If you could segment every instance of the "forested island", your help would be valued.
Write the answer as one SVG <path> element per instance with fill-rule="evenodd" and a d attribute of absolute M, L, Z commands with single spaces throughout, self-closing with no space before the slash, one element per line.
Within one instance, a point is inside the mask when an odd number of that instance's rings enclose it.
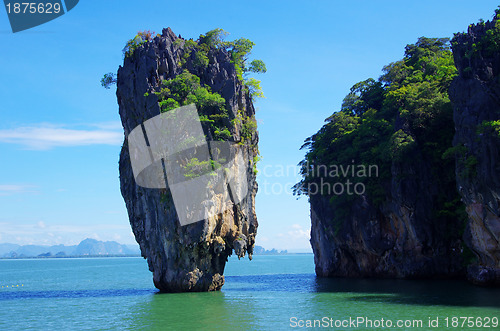
<path fill-rule="evenodd" d="M 326 119 L 326 124 L 302 146 L 307 152 L 301 164 L 302 181 L 295 185 L 295 194 L 309 196 L 311 211 L 311 241 L 318 276 L 404 278 L 468 278 L 476 284 L 499 286 L 500 282 L 500 54 L 500 9 L 496 9 L 493 20 L 469 25 L 467 33 L 457 33 L 452 39 L 420 37 L 414 44 L 406 45 L 404 59 L 385 65 L 381 78 L 370 78 L 354 85 L 345 98 L 340 110 Z M 334 174 L 325 170 L 337 165 L 376 166 L 378 171 L 370 175 L 354 171 Z M 347 183 L 358 190 L 349 194 L 341 190 Z"/>
<path fill-rule="evenodd" d="M 294 186 L 296 195 L 308 195 L 311 209 L 311 239 L 317 275 L 324 277 L 431 278 L 467 278 L 476 284 L 496 286 L 500 284 L 500 154 L 500 9 L 496 9 L 493 20 L 469 25 L 467 33 L 457 33 L 452 39 L 422 37 L 406 47 L 403 59 L 386 65 L 379 79 L 370 78 L 353 85 L 339 109 L 326 119 L 326 124 L 301 147 L 308 151 L 301 165 L 302 180 Z M 242 154 L 246 163 L 227 169 L 245 179 L 243 184 L 249 191 L 241 201 L 228 202 L 217 183 L 202 203 L 219 212 L 191 225 L 179 224 L 181 210 L 174 205 L 172 187 L 150 187 L 138 184 L 130 160 L 141 156 L 126 139 L 120 155 L 120 182 L 132 229 L 152 272 L 155 286 L 165 292 L 219 290 L 224 283 L 223 270 L 228 257 L 234 252 L 238 257 L 253 256 L 258 224 L 255 212 L 256 164 L 259 159 L 257 128 L 253 100 L 262 95 L 259 82 L 247 74 L 266 72 L 265 64 L 259 60 L 250 61 L 249 55 L 254 44 L 244 37 L 227 43 L 222 29 L 212 30 L 194 40 L 176 36 L 169 27 L 156 36 L 148 31 L 138 33 L 124 48 L 124 62 L 116 74 L 106 74 L 102 81 L 104 87 L 116 82 L 119 110 L 126 137 L 148 120 L 161 114 L 171 114 L 190 105 L 195 106 L 207 141 L 231 143 L 230 155 Z M 177 162 L 188 181 L 220 167 L 228 158 L 202 160 L 194 153 Z M 168 182 L 160 173 L 155 184 Z"/>

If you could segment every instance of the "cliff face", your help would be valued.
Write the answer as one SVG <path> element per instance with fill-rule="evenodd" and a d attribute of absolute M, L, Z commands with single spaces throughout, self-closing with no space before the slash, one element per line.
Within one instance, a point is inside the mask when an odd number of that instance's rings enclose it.
<path fill-rule="evenodd" d="M 493 45 L 494 38 L 498 38 L 499 31 L 497 19 L 483 24 L 471 25 L 467 33 L 457 34 L 452 42 L 455 62 L 459 72 L 450 89 L 450 96 L 454 105 L 454 119 L 456 130 L 454 145 L 457 150 L 456 172 L 458 189 L 466 206 L 468 221 L 465 237 L 468 245 L 477 257 L 477 263 L 468 268 L 468 278 L 477 284 L 500 284 L 500 140 L 499 131 L 495 124 L 500 118 L 500 53 L 497 45 Z"/>
<path fill-rule="evenodd" d="M 456 34 L 452 41 L 453 60 L 445 41 L 421 38 L 417 44 L 407 46 L 404 59 L 386 67 L 377 87 L 373 80 L 357 83 L 344 101 L 341 111 L 332 115 L 323 128 L 305 143 L 311 149 L 306 156 L 307 166 L 302 166 L 304 178 L 301 184 L 318 183 L 319 179 L 308 175 L 308 163 L 329 164 L 355 159 L 360 163 L 374 163 L 391 171 L 374 182 L 378 188 L 349 199 L 330 195 L 309 193 L 312 220 L 311 243 L 315 254 L 316 272 L 319 276 L 411 278 L 416 277 L 468 277 L 473 283 L 498 286 L 500 282 L 500 29 L 500 9 L 493 21 L 470 26 L 467 33 Z"/>
<path fill-rule="evenodd" d="M 332 115 L 320 131 L 305 142 L 309 150 L 302 168 L 303 179 L 298 191 L 309 195 L 311 210 L 311 244 L 315 255 L 316 275 L 327 277 L 438 278 L 462 277 L 465 273 L 464 245 L 462 237 L 466 217 L 456 188 L 453 157 L 443 157 L 453 140 L 453 110 L 446 91 L 456 72 L 447 40 L 420 38 L 416 44 L 408 45 L 403 59 L 384 68 L 385 75 L 377 82 L 371 79 L 355 84 L 344 101 L 341 110 Z M 334 172 L 319 175 L 311 170 L 326 165 L 330 167 L 351 165 L 377 165 L 378 175 L 362 179 L 363 172 L 337 176 Z M 317 192 L 316 187 L 346 183 L 348 181 L 365 185 L 355 194 Z"/>
<path fill-rule="evenodd" d="M 455 277 L 463 275 L 463 268 L 461 232 L 462 223 L 444 219 L 438 222 L 435 219 L 436 200 L 439 187 L 433 177 L 430 164 L 421 159 L 412 164 L 394 162 L 391 167 L 391 180 L 385 183 L 387 198 L 378 208 L 365 195 L 358 197 L 350 205 L 349 216 L 340 221 L 333 221 L 338 211 L 333 208 L 327 197 L 316 195 L 310 196 L 311 210 L 311 243 L 315 257 L 316 275 L 324 277 L 355 277 L 408 278 Z"/>
<path fill-rule="evenodd" d="M 228 257 L 234 251 L 241 258 L 247 253 L 251 259 L 258 224 L 255 213 L 255 196 L 257 189 L 253 161 L 257 153 L 258 136 L 255 130 L 246 134 L 246 140 L 241 137 L 245 119 L 253 118 L 255 111 L 248 90 L 239 80 L 229 54 L 224 48 L 205 47 L 205 57 L 201 56 L 191 42 L 178 37 L 169 28 L 163 30 L 162 34 L 142 42 L 125 57 L 124 64 L 119 68 L 117 82 L 117 96 L 121 120 L 127 137 L 131 131 L 145 121 L 161 114 L 160 93 L 166 82 L 173 80 L 187 70 L 198 77 L 202 87 L 209 87 L 212 93 L 218 93 L 225 101 L 224 106 L 227 112 L 223 120 L 229 132 L 225 140 L 233 142 L 231 150 L 240 153 L 246 161 L 242 170 L 229 167 L 228 171 L 242 171 L 246 174 L 248 193 L 241 202 L 236 204 L 215 192 L 203 202 L 221 212 L 200 221 L 182 227 L 169 189 L 152 189 L 139 186 L 135 181 L 130 159 L 128 142 L 126 138 L 121 151 L 119 164 L 121 191 L 126 204 L 132 229 L 141 250 L 142 256 L 147 259 L 149 268 L 153 273 L 154 284 L 159 290 L 167 292 L 219 290 L 224 283 L 223 271 Z M 214 131 L 203 127 L 209 141 L 214 139 Z M 207 114 L 199 113 L 207 118 L 217 118 L 218 113 Z"/>

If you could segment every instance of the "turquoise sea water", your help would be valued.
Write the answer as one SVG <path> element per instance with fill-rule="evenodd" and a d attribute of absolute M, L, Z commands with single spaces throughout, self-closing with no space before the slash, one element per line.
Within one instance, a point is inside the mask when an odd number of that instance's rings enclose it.
<path fill-rule="evenodd" d="M 479 288 L 462 281 L 414 281 L 317 279 L 314 274 L 313 255 L 255 256 L 253 261 L 231 258 L 226 267 L 226 283 L 220 292 L 200 293 L 158 294 L 152 283 L 152 277 L 143 258 L 51 259 L 15 260 L 0 260 L 0 330 L 71 330 L 75 329 L 100 330 L 261 330 L 306 329 L 309 323 L 318 327 L 332 326 L 339 330 L 366 330 L 370 329 L 413 330 L 499 330 L 500 326 L 493 327 L 494 318 L 500 318 L 500 289 Z M 429 319 L 438 323 L 438 327 L 429 327 Z M 398 320 L 407 323 L 407 327 L 397 327 Z M 387 327 L 388 321 L 394 324 L 392 328 Z M 473 323 L 474 327 L 467 327 L 467 323 Z M 470 318 L 462 325 L 465 316 Z M 489 317 L 492 321 L 485 327 Z M 354 319 L 360 324 L 351 324 Z M 408 323 L 414 323 L 415 327 L 410 327 Z M 422 320 L 422 328 L 417 324 Z"/>

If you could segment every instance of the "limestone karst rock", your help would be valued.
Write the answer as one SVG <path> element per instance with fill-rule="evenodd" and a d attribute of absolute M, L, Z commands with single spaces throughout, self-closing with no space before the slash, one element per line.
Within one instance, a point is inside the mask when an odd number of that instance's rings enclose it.
<path fill-rule="evenodd" d="M 499 22 L 497 17 L 492 21 L 471 25 L 466 33 L 457 34 L 452 41 L 455 64 L 460 72 L 450 87 L 450 96 L 454 105 L 454 119 L 456 131 L 454 145 L 458 152 L 456 166 L 457 186 L 465 204 L 469 220 L 465 233 L 465 240 L 479 260 L 468 268 L 468 277 L 472 282 L 483 285 L 500 285 L 500 139 L 498 128 L 495 132 L 494 123 L 500 121 L 500 52 L 493 38 L 498 38 Z"/>
<path fill-rule="evenodd" d="M 413 62 L 392 64 L 386 68 L 405 68 L 384 77 L 380 89 L 389 94 L 395 78 L 397 90 L 400 86 L 397 77 L 417 68 L 426 76 L 426 82 L 419 81 L 419 77 L 412 78 L 421 85 L 408 94 L 414 99 L 386 99 L 384 104 L 374 108 L 373 115 L 390 114 L 391 106 L 395 104 L 396 116 L 387 118 L 392 139 L 384 141 L 383 131 L 371 130 L 365 139 L 374 139 L 382 154 L 387 143 L 407 151 L 404 158 L 395 158 L 388 153 L 388 161 L 385 166 L 386 177 L 377 181 L 379 203 L 374 203 L 374 193 L 355 196 L 339 208 L 334 208 L 335 197 L 320 194 L 310 195 L 311 215 L 311 243 L 315 255 L 316 273 L 320 276 L 402 278 L 440 278 L 465 277 L 477 284 L 491 286 L 500 285 L 500 31 L 500 9 L 496 9 L 494 20 L 470 25 L 466 33 L 457 33 L 451 42 L 454 61 L 421 65 L 435 56 L 426 38 L 420 39 L 428 44 L 417 51 L 428 55 L 419 63 Z M 308 161 L 323 160 L 322 155 L 338 155 L 354 146 L 333 144 L 343 136 L 335 128 L 344 128 L 342 123 L 355 123 L 354 116 L 332 116 L 324 127 L 303 145 L 321 151 L 305 155 Z M 419 114 L 427 114 L 427 118 L 415 126 L 408 115 L 413 111 L 412 118 L 418 118 Z M 349 95 L 361 105 L 369 95 Z M 441 96 L 437 98 L 428 97 L 436 91 L 434 86 L 441 86 Z M 376 85 L 371 82 L 366 91 L 376 95 Z M 415 44 L 406 47 L 407 55 L 416 49 Z M 412 80 L 401 83 L 410 91 Z M 362 120 L 381 124 L 375 117 Z M 349 133 L 355 126 L 351 124 L 345 131 Z M 449 59 L 451 55 L 448 49 L 444 49 Z M 371 160 L 382 161 L 371 155 Z M 362 153 L 371 152 L 363 148 Z"/>
<path fill-rule="evenodd" d="M 128 211 L 130 223 L 143 257 L 147 259 L 149 268 L 152 272 L 155 286 L 163 292 L 202 291 L 219 290 L 224 283 L 224 267 L 234 248 L 239 257 L 247 255 L 251 257 L 258 225 L 255 212 L 255 197 L 257 186 L 254 165 L 258 151 L 257 147 L 258 139 L 254 117 L 255 111 L 249 91 L 238 76 L 229 54 L 225 48 L 205 47 L 202 54 L 193 46 L 196 42 L 179 38 L 168 27 L 160 34 L 141 41 L 126 54 L 123 65 L 118 69 L 117 84 L 117 96 L 120 115 L 126 137 L 137 126 L 161 113 L 160 96 L 156 93 L 161 91 L 163 84 L 185 73 L 199 77 L 199 84 L 224 98 L 225 114 L 202 114 L 209 124 L 211 117 L 224 122 L 226 140 L 232 143 L 232 148 L 243 155 L 245 161 L 243 169 L 226 169 L 230 171 L 242 171 L 246 174 L 248 193 L 240 203 L 234 203 L 215 193 L 205 201 L 222 212 L 195 223 L 181 226 L 169 189 L 152 189 L 139 186 L 134 179 L 129 153 L 128 143 L 126 138 L 121 151 L 119 165 L 121 190 Z M 205 128 L 208 140 L 216 140 L 214 130 Z M 254 126 L 247 124 L 253 120 Z"/>

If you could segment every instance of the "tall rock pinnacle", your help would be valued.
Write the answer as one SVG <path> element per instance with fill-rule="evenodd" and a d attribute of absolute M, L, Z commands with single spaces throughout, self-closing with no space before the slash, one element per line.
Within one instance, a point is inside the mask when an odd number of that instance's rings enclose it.
<path fill-rule="evenodd" d="M 251 93 L 238 73 L 233 54 L 225 47 L 219 47 L 207 38 L 196 41 L 183 39 L 176 36 L 169 27 L 163 30 L 161 35 L 153 36 L 149 33 L 141 33 L 126 46 L 124 64 L 118 69 L 117 86 L 117 96 L 120 115 L 126 137 L 121 151 L 119 164 L 121 191 L 126 204 L 133 232 L 153 275 L 154 285 L 163 292 L 202 291 L 219 290 L 224 283 L 223 271 L 228 258 L 233 252 L 241 258 L 247 254 L 251 258 L 258 224 L 255 212 L 255 195 L 257 191 L 255 164 L 258 153 L 258 138 Z M 162 159 L 159 169 L 166 169 L 165 178 L 159 178 L 159 183 L 147 186 L 138 181 L 130 154 L 135 151 L 130 137 L 132 131 L 147 135 L 145 143 L 152 151 L 164 142 L 166 150 L 187 142 L 186 136 L 178 140 L 152 141 L 152 136 L 145 121 L 184 109 L 197 109 L 199 120 L 197 127 L 207 141 L 205 151 L 210 151 L 210 158 L 204 159 L 192 148 L 174 160 Z M 185 190 L 187 195 L 183 202 L 192 203 L 207 211 L 201 219 L 183 223 L 186 217 L 193 214 L 189 208 L 182 209 L 179 203 L 179 192 L 171 187 L 183 180 L 169 178 L 169 163 L 177 166 L 186 183 L 200 177 L 206 169 L 210 174 L 207 185 L 196 191 Z M 226 155 L 234 159 L 234 155 L 238 156 L 238 163 L 219 156 L 218 160 L 213 146 L 224 142 L 227 146 Z M 226 185 L 227 174 L 231 174 L 241 181 L 235 185 Z M 247 189 L 236 200 L 235 187 Z M 137 160 L 137 155 L 132 155 L 132 160 Z M 180 136 L 183 129 L 179 126 Z M 183 132 L 188 135 L 193 132 Z"/>

